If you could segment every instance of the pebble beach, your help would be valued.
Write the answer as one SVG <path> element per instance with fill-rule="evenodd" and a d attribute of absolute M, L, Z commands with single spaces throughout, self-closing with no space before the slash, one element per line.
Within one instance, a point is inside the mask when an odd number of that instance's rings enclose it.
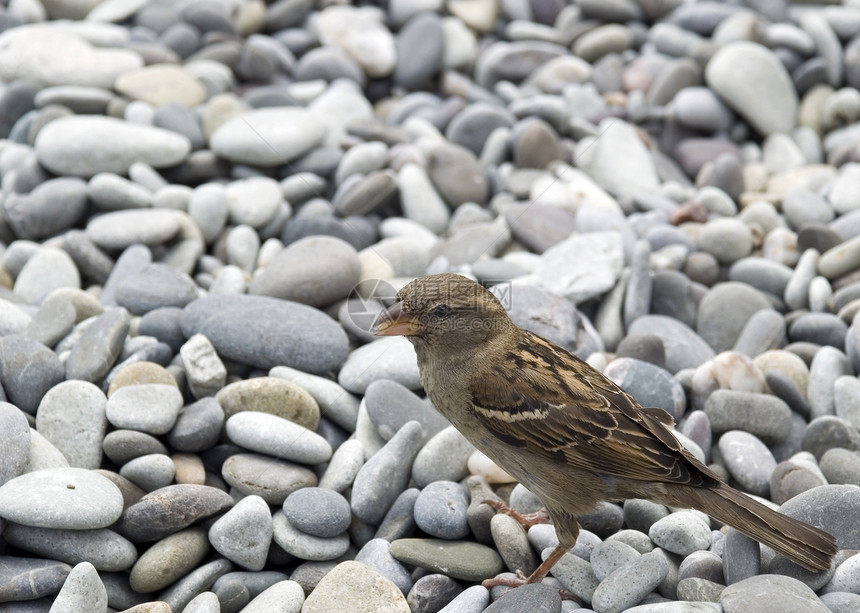
<path fill-rule="evenodd" d="M 0 12 L 0 613 L 569 613 L 860 613 L 860 436 L 860 2 L 622 0 L 395 0 L 365 4 L 317 0 L 8 0 Z M 480 581 L 519 570 L 529 574 L 558 542 L 551 523 L 525 528 L 482 502 L 494 498 L 521 512 L 538 512 L 541 502 L 476 450 L 424 397 L 413 347 L 403 337 L 374 338 L 371 323 L 397 290 L 417 276 L 458 272 L 490 286 L 517 323 L 568 349 L 648 405 L 671 413 L 681 442 L 733 486 L 836 537 L 841 551 L 827 571 L 810 572 L 700 512 L 636 500 L 605 504 L 581 520 L 580 540 L 541 584 L 486 590 Z"/>

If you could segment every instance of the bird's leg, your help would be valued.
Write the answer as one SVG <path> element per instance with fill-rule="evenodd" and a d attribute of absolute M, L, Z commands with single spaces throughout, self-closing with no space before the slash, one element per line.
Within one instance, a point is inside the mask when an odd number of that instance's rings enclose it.
<path fill-rule="evenodd" d="M 497 586 L 505 586 L 513 588 L 519 587 L 526 584 L 538 583 L 542 581 L 559 560 L 567 553 L 570 547 L 559 545 L 553 549 L 549 555 L 530 576 L 526 577 L 521 571 L 517 571 L 517 577 L 496 577 L 492 579 L 483 580 L 482 584 L 485 588 L 490 589 Z M 566 599 L 581 602 L 574 594 L 565 590 L 559 590 L 562 597 Z"/>
<path fill-rule="evenodd" d="M 487 499 L 481 502 L 493 507 L 496 511 L 510 516 L 523 526 L 523 528 L 527 529 L 535 525 L 552 523 L 549 513 L 544 508 L 534 513 L 523 514 L 512 509 L 500 501 Z"/>

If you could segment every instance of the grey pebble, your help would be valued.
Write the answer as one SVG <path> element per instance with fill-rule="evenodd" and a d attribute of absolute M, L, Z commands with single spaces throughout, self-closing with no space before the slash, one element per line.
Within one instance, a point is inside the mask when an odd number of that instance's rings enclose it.
<path fill-rule="evenodd" d="M 591 554 L 590 561 L 596 577 L 599 581 L 603 581 L 607 577 L 616 570 L 628 564 L 635 562 L 642 554 L 632 547 L 618 540 L 607 540 L 596 545 Z"/>
<path fill-rule="evenodd" d="M 587 561 L 571 553 L 566 553 L 552 569 L 552 575 L 559 580 L 565 589 L 570 591 L 585 602 L 591 602 L 596 590 L 601 582 L 594 573 L 592 565 Z M 541 555 L 544 560 L 551 550 L 545 549 Z"/>
<path fill-rule="evenodd" d="M 193 395 L 197 398 L 208 396 L 213 396 L 226 384 L 227 370 L 210 341 L 203 334 L 195 334 L 182 345 L 179 351 L 186 374 L 188 385 Z"/>
<path fill-rule="evenodd" d="M 14 294 L 30 304 L 39 305 L 53 291 L 60 288 L 80 288 L 81 284 L 80 274 L 72 258 L 63 250 L 50 247 L 41 247 L 26 263 L 16 277 L 13 289 Z"/>
<path fill-rule="evenodd" d="M 686 401 L 683 389 L 679 383 L 673 378 L 669 372 L 658 366 L 636 359 L 623 357 L 614 359 L 602 373 L 617 384 L 644 406 L 660 408 L 664 410 L 675 419 L 679 419 L 685 409 Z"/>
<path fill-rule="evenodd" d="M 194 403 L 184 406 L 172 428 L 167 434 L 167 440 L 172 447 L 178 451 L 189 452 L 199 452 L 211 448 L 217 441 L 225 420 L 224 412 L 219 403 L 213 398 L 203 398 Z"/>
<path fill-rule="evenodd" d="M 92 469 L 100 468 L 102 459 L 102 448 L 108 424 L 105 409 L 107 400 L 104 394 L 93 384 L 81 381 L 65 381 L 51 388 L 43 397 L 36 415 L 36 426 L 40 433 L 62 452 L 69 462 L 70 466 Z"/>
<path fill-rule="evenodd" d="M 57 468 L 50 470 L 42 470 L 24 474 L 9 481 L 0 488 L 0 517 L 31 527 L 62 529 L 95 529 L 110 526 L 118 519 L 123 509 L 123 501 L 119 489 L 104 477 L 92 471 L 80 468 Z"/>
<path fill-rule="evenodd" d="M 860 501 L 860 490 L 854 485 L 824 485 L 801 493 L 786 502 L 779 508 L 780 512 L 820 528 L 830 533 L 837 539 L 840 549 L 856 549 L 860 540 L 860 528 L 852 516 L 853 510 Z"/>
<path fill-rule="evenodd" d="M 820 460 L 821 471 L 829 484 L 851 484 L 860 486 L 860 453 L 846 449 L 838 448 L 832 448 L 824 453 Z"/>
<path fill-rule="evenodd" d="M 0 444 L 5 451 L 0 459 L 0 486 L 24 473 L 30 460 L 31 448 L 31 429 L 27 418 L 23 412 L 12 404 L 5 402 L 0 402 Z"/>
<path fill-rule="evenodd" d="M 391 542 L 397 539 L 412 536 L 417 526 L 414 517 L 414 506 L 420 492 L 417 488 L 410 488 L 405 490 L 397 497 L 380 523 L 373 538 L 381 538 Z"/>
<path fill-rule="evenodd" d="M 190 276 L 166 264 L 156 262 L 145 266 L 135 273 L 129 275 L 119 281 L 115 287 L 115 298 L 117 305 L 128 309 L 131 313 L 140 315 L 159 308 L 172 307 L 182 308 L 199 296 L 199 290 Z"/>
<path fill-rule="evenodd" d="M 364 393 L 372 382 L 382 379 L 389 379 L 398 383 L 409 389 L 420 389 L 421 385 L 414 347 L 403 337 L 386 337 L 353 350 L 347 358 L 338 375 L 338 383 L 348 391 L 358 394 Z"/>
<path fill-rule="evenodd" d="M 311 307 L 262 296 L 222 295 L 198 299 L 186 306 L 181 321 L 182 332 L 188 337 L 196 333 L 204 334 L 212 343 L 222 358 L 266 369 L 280 365 L 293 367 L 311 374 L 324 373 L 341 365 L 347 357 L 348 340 L 342 328 L 323 313 Z M 265 340 L 274 337 L 281 339 L 279 343 L 269 343 Z"/>
<path fill-rule="evenodd" d="M 84 610 L 96 613 L 106 613 L 108 609 L 108 599 L 106 590 L 95 568 L 88 562 L 81 562 L 72 568 L 54 602 L 51 609 L 58 612 L 65 611 L 79 611 Z"/>
<path fill-rule="evenodd" d="M 149 593 L 164 589 L 195 568 L 206 556 L 210 548 L 205 531 L 196 526 L 170 535 L 160 540 L 143 552 L 128 576 L 129 587 L 137 593 Z"/>
<path fill-rule="evenodd" d="M 119 474 L 127 479 L 145 491 L 150 492 L 169 485 L 173 482 L 176 470 L 173 460 L 168 456 L 160 454 L 149 454 L 132 459 L 120 468 Z"/>
<path fill-rule="evenodd" d="M 725 535 L 723 553 L 723 562 L 722 566 L 725 585 L 730 585 L 759 574 L 761 570 L 761 550 L 758 542 L 734 529 L 730 529 Z"/>
<path fill-rule="evenodd" d="M 76 310 L 70 302 L 60 297 L 52 298 L 48 297 L 42 304 L 32 319 L 23 331 L 23 335 L 36 341 L 48 347 L 53 347 L 73 329 L 76 317 Z"/>
<path fill-rule="evenodd" d="M 73 346 L 65 364 L 66 379 L 79 379 L 99 384 L 119 357 L 130 325 L 129 314 L 124 308 L 109 309 L 89 325 Z"/>
<path fill-rule="evenodd" d="M 810 376 L 807 391 L 812 418 L 824 415 L 832 415 L 835 411 L 835 394 L 834 389 L 835 381 L 842 375 L 853 375 L 851 364 L 843 352 L 834 347 L 822 347 L 815 355 L 810 366 Z"/>
<path fill-rule="evenodd" d="M 196 596 L 210 587 L 217 578 L 230 571 L 233 567 L 230 561 L 219 559 L 203 565 L 197 568 L 169 587 L 159 595 L 159 599 L 165 602 L 174 610 L 182 610 Z"/>
<path fill-rule="evenodd" d="M 317 478 L 315 473 L 307 467 L 262 455 L 246 453 L 238 453 L 229 457 L 222 465 L 221 474 L 225 481 L 241 493 L 247 495 L 259 495 L 271 505 L 280 505 L 290 493 L 300 488 L 317 485 Z"/>
<path fill-rule="evenodd" d="M 469 528 L 466 513 L 469 502 L 468 490 L 463 486 L 457 483 L 449 481 L 435 481 L 424 487 L 415 502 L 413 511 L 416 524 L 421 530 L 431 536 L 448 540 L 454 540 L 462 538 L 469 534 Z"/>
<path fill-rule="evenodd" d="M 370 523 L 377 523 L 382 519 L 399 494 L 405 489 L 411 472 L 412 463 L 424 439 L 424 431 L 418 422 L 407 422 L 384 446 L 365 463 L 358 473 L 354 482 L 351 501 L 353 513 L 361 519 Z"/>
<path fill-rule="evenodd" d="M 803 450 L 811 452 L 816 458 L 820 458 L 829 450 L 835 448 L 843 448 L 855 451 L 860 450 L 860 432 L 845 420 L 834 416 L 827 415 L 813 419 L 807 427 L 803 434 L 802 443 Z"/>
<path fill-rule="evenodd" d="M 273 540 L 287 552 L 300 559 L 314 561 L 323 561 L 332 560 L 344 554 L 348 549 L 350 542 L 349 536 L 345 533 L 332 537 L 325 538 L 304 533 L 290 524 L 283 512 L 276 512 L 273 517 Z"/>
<path fill-rule="evenodd" d="M 786 344 L 786 325 L 783 316 L 773 310 L 763 309 L 753 314 L 743 327 L 734 345 L 733 350 L 751 357 L 755 357 L 766 351 L 778 348 Z"/>
<path fill-rule="evenodd" d="M 723 434 L 718 443 L 719 449 L 729 471 L 742 487 L 754 494 L 762 496 L 768 496 L 770 477 L 777 466 L 772 454 L 760 439 L 749 433 L 738 430 L 733 430 Z"/>
<path fill-rule="evenodd" d="M 364 545 L 356 555 L 355 561 L 364 564 L 383 575 L 395 584 L 405 596 L 413 586 L 413 580 L 409 572 L 390 553 L 390 542 L 382 538 L 375 538 Z"/>
<path fill-rule="evenodd" d="M 705 340 L 689 327 L 678 321 L 669 317 L 660 315 L 647 315 L 635 320 L 628 331 L 628 334 L 638 334 L 649 333 L 657 335 L 663 342 L 666 353 L 666 368 L 670 373 L 675 373 L 684 368 L 694 368 L 714 357 L 715 353 Z"/>
<path fill-rule="evenodd" d="M 105 454 L 111 461 L 120 466 L 135 458 L 150 454 L 168 454 L 168 450 L 163 443 L 153 436 L 147 433 L 131 430 L 113 430 L 106 435 L 103 442 L 103 449 Z"/>
<path fill-rule="evenodd" d="M 98 571 L 117 572 L 129 569 L 137 561 L 138 554 L 134 545 L 117 533 L 105 528 L 86 530 L 37 528 L 10 522 L 5 528 L 3 536 L 8 543 L 22 550 L 52 559 L 57 559 L 72 565 L 85 561 L 92 563 Z"/>
<path fill-rule="evenodd" d="M 707 549 L 711 541 L 711 533 L 710 526 L 702 520 L 700 516 L 691 512 L 680 511 L 669 515 L 659 520 L 652 525 L 649 531 L 649 536 L 654 543 L 665 550 L 682 555 L 688 555 L 693 552 Z"/>
<path fill-rule="evenodd" d="M 418 613 L 435 611 L 452 600 L 455 596 L 461 592 L 462 588 L 457 581 L 443 574 L 430 574 L 422 577 L 417 580 L 407 595 L 407 603 L 412 611 Z"/>
<path fill-rule="evenodd" d="M 597 612 L 604 613 L 611 613 L 623 611 L 636 604 L 663 581 L 667 574 L 669 569 L 665 558 L 655 551 L 643 555 L 631 564 L 619 568 L 602 581 L 595 590 L 592 599 L 592 605 Z"/>
<path fill-rule="evenodd" d="M 283 503 L 283 512 L 290 524 L 303 532 L 319 537 L 328 538 L 336 536 L 342 533 L 349 527 L 351 519 L 351 513 L 349 504 L 343 496 L 336 492 L 320 487 L 306 487 L 291 493 Z"/>
<path fill-rule="evenodd" d="M 209 527 L 208 538 L 213 547 L 222 555 L 233 562 L 252 571 L 259 571 L 264 568 L 273 533 L 272 515 L 268 505 L 261 497 L 251 495 L 239 500 L 236 505 Z"/>
<path fill-rule="evenodd" d="M 283 418 L 271 414 L 254 411 L 242 411 L 230 417 L 225 424 L 225 432 L 231 441 L 251 451 L 276 457 L 283 460 L 300 462 L 306 464 L 315 464 L 328 461 L 332 454 L 331 446 L 324 438 L 302 426 Z"/>
<path fill-rule="evenodd" d="M 468 476 L 467 460 L 475 450 L 474 446 L 453 426 L 449 426 L 431 437 L 418 453 L 415 458 L 412 468 L 412 478 L 419 487 L 423 487 L 434 481 L 460 481 Z"/>
<path fill-rule="evenodd" d="M 724 613 L 738 613 L 749 610 L 750 605 L 763 613 L 772 613 L 790 611 L 802 611 L 812 613 L 824 613 L 828 611 L 811 589 L 796 579 L 778 575 L 759 575 L 734 584 L 723 590 L 720 599 Z"/>
<path fill-rule="evenodd" d="M 275 583 L 253 598 L 249 604 L 242 609 L 246 613 L 298 613 L 305 599 L 305 595 L 300 585 L 294 581 L 283 580 Z"/>
<path fill-rule="evenodd" d="M 0 557 L 3 563 L 0 567 L 0 581 L 4 587 L 0 592 L 5 602 L 34 600 L 55 594 L 60 590 L 71 571 L 71 567 L 67 564 L 51 560 L 6 556 Z"/>
<path fill-rule="evenodd" d="M 450 422 L 443 416 L 427 401 L 420 399 L 408 389 L 396 381 L 383 379 L 374 381 L 365 390 L 364 399 L 369 417 L 376 426 L 380 434 L 384 439 L 388 440 L 406 423 L 410 421 L 416 421 L 421 424 L 427 437 L 432 437 L 444 429 L 450 426 Z"/>
<path fill-rule="evenodd" d="M 333 453 L 324 472 L 319 481 L 319 487 L 330 489 L 341 494 L 351 486 L 356 476 L 364 463 L 365 455 L 363 444 L 358 439 L 350 439 L 341 444 Z"/>
<path fill-rule="evenodd" d="M 17 335 L 9 335 L 0 339 L 0 382 L 5 393 L 5 399 L 12 403 L 26 413 L 35 414 L 42 398 L 50 389 L 63 380 L 63 367 L 58 357 L 44 345 L 25 337 Z"/>
<path fill-rule="evenodd" d="M 758 437 L 763 441 L 771 443 L 781 442 L 787 436 L 791 426 L 791 410 L 785 402 L 771 395 L 723 389 L 719 389 L 710 394 L 705 404 L 704 411 L 708 418 L 714 434 L 721 434 L 730 430 L 743 430 Z"/>
<path fill-rule="evenodd" d="M 155 435 L 160 435 L 169 432 L 176 422 L 183 403 L 182 393 L 174 386 L 163 384 L 141 384 L 122 387 L 112 394 L 106 404 L 106 415 L 111 424 L 118 428 L 125 428 Z"/>
<path fill-rule="evenodd" d="M 706 342 L 716 351 L 725 351 L 733 347 L 747 322 L 757 311 L 771 307 L 770 303 L 761 292 L 747 285 L 735 282 L 717 284 L 705 294 L 699 305 L 697 331 Z"/>
<path fill-rule="evenodd" d="M 694 577 L 704 579 L 721 584 L 725 584 L 723 572 L 723 561 L 718 554 L 712 551 L 698 551 L 690 554 L 682 560 L 678 569 L 678 580 L 681 581 L 685 579 Z"/>
<path fill-rule="evenodd" d="M 439 613 L 481 613 L 485 608 L 489 602 L 489 591 L 481 586 L 476 585 L 467 588 L 439 611 Z"/>
<path fill-rule="evenodd" d="M 469 541 L 446 541 L 437 539 L 417 538 L 408 538 L 392 541 L 390 552 L 400 562 L 418 566 L 427 570 L 442 572 L 452 578 L 467 581 L 478 581 L 493 577 L 503 570 L 503 562 L 494 549 Z"/>
<path fill-rule="evenodd" d="M 332 380 L 320 376 L 316 376 L 287 366 L 276 366 L 270 370 L 270 376 L 282 378 L 298 385 L 310 394 L 319 404 L 321 414 L 348 431 L 354 431 L 359 407 L 359 399 Z"/>

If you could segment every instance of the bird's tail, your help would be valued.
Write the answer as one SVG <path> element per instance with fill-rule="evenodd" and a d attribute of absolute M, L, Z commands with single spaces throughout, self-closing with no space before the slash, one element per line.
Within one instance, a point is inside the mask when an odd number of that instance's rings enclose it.
<path fill-rule="evenodd" d="M 748 496 L 725 485 L 720 485 L 709 489 L 701 489 L 697 491 L 703 503 L 700 510 L 756 540 L 772 548 L 808 570 L 815 571 L 829 569 L 831 560 L 838 550 L 835 538 L 827 532 L 773 510 Z"/>

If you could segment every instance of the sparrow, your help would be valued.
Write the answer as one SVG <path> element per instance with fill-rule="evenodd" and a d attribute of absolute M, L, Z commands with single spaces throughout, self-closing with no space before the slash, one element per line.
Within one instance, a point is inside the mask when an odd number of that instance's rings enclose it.
<path fill-rule="evenodd" d="M 560 543 L 528 578 L 487 580 L 483 585 L 518 585 L 540 581 L 576 542 L 579 531 L 578 516 L 593 512 L 601 501 L 617 502 L 632 498 L 646 499 L 673 507 L 697 509 L 736 529 L 812 571 L 828 569 L 837 550 L 836 540 L 829 533 L 773 510 L 728 485 L 686 449 L 672 433 L 673 419 L 665 410 L 643 406 L 608 378 L 564 349 L 514 324 L 497 298 L 478 283 L 457 274 L 440 274 L 417 278 L 398 291 L 395 302 L 376 320 L 375 335 L 404 335 L 416 350 L 422 385 L 433 404 L 477 448 L 540 498 L 554 525 Z"/>

